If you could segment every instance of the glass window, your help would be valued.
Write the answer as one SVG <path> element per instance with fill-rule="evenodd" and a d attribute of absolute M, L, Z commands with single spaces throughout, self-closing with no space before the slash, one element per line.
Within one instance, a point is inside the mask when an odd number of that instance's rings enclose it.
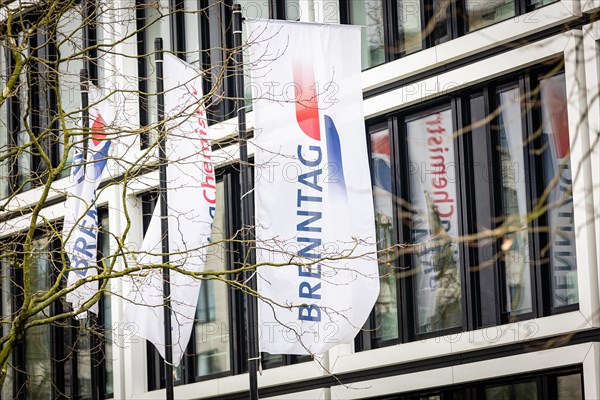
<path fill-rule="evenodd" d="M 494 229 L 496 220 L 492 215 L 492 207 L 493 197 L 490 185 L 494 169 L 491 168 L 492 162 L 489 157 L 491 142 L 488 120 L 489 116 L 486 107 L 486 98 L 481 94 L 476 94 L 470 98 L 470 122 L 466 136 L 469 136 L 472 147 L 472 180 L 477 186 L 478 190 L 472 192 L 473 210 L 474 221 L 469 224 L 471 231 L 477 238 L 477 260 L 471 264 L 471 270 L 480 288 L 486 288 L 478 291 L 477 316 L 482 327 L 493 326 L 497 324 L 496 311 L 500 308 L 500 304 L 497 285 L 497 275 L 495 266 L 497 261 L 494 238 L 489 238 L 487 233 Z"/>
<path fill-rule="evenodd" d="M 4 154 L 8 152 L 9 140 L 9 126 L 7 122 L 7 107 L 10 102 L 8 99 L 0 104 L 0 154 Z M 9 195 L 10 184 L 9 171 L 9 160 L 5 159 L 4 160 L 0 159 L 0 201 Z M 6 87 L 6 84 L 8 77 L 9 70 L 3 47 L 3 43 L 0 43 L 0 87 Z"/>
<path fill-rule="evenodd" d="M 46 324 L 28 329 L 25 334 L 25 358 L 27 378 L 26 384 L 29 395 L 33 399 L 52 399 L 52 371 L 51 352 L 50 329 L 50 325 Z M 50 241 L 44 237 L 32 241 L 32 258 L 30 264 L 31 293 L 47 291 L 50 287 L 52 274 L 50 251 Z M 49 307 L 31 318 L 35 320 L 46 318 L 51 315 Z"/>
<path fill-rule="evenodd" d="M 452 13 L 453 1 L 443 0 L 432 0 L 430 7 L 432 11 L 428 17 L 431 18 L 430 21 L 434 21 L 433 25 L 430 23 L 427 28 L 427 35 L 431 30 L 431 45 L 436 45 L 448 41 L 452 38 L 452 24 L 453 26 Z"/>
<path fill-rule="evenodd" d="M 528 0 L 529 2 L 528 6 L 528 10 L 535 9 L 554 3 L 555 3 L 560 0 Z"/>
<path fill-rule="evenodd" d="M 406 125 L 409 162 L 410 210 L 410 240 L 414 247 L 415 273 L 413 278 L 415 297 L 414 305 L 417 333 L 424 333 L 461 326 L 461 285 L 458 250 L 459 223 L 457 199 L 458 192 L 455 177 L 455 153 L 452 117 L 452 111 L 448 108 L 437 111 L 431 111 L 408 118 Z"/>
<path fill-rule="evenodd" d="M 216 280 L 206 280 L 201 283 L 194 330 L 196 355 L 195 360 L 196 375 L 200 377 L 229 370 L 230 366 L 229 309 L 228 287 L 227 283 Z M 226 244 L 227 234 L 225 212 L 225 207 L 217 207 L 212 227 L 211 238 L 212 243 L 209 247 L 205 271 L 222 271 L 227 269 L 227 248 Z M 217 204 L 225 204 L 224 182 L 217 182 Z"/>
<path fill-rule="evenodd" d="M 28 149 L 30 142 L 30 137 L 28 132 L 20 123 L 14 128 L 16 133 L 15 142 L 15 146 L 19 148 L 14 165 L 15 182 L 17 187 L 23 190 L 27 190 L 31 188 L 32 161 L 32 157 L 31 153 Z M 11 101 L 12 110 L 11 111 L 16 116 L 20 117 L 20 120 L 28 120 L 30 116 L 27 105 L 29 101 L 30 94 L 28 90 L 29 83 L 28 74 L 23 70 L 19 78 L 20 83 L 16 101 Z M 29 51 L 25 50 L 25 57 L 29 56 Z M 22 36 L 22 33 L 18 35 Z"/>
<path fill-rule="evenodd" d="M 10 329 L 12 309 L 11 277 L 10 262 L 10 247 L 0 242 L 0 283 L 1 287 L 0 294 L 2 322 L 0 332 L 1 335 L 6 335 Z M 6 377 L 0 393 L 2 399 L 8 399 L 13 398 L 13 380 L 12 355 L 11 355 L 8 362 L 7 376 Z"/>
<path fill-rule="evenodd" d="M 81 105 L 80 78 L 80 70 L 84 67 L 83 58 L 76 54 L 82 50 L 81 46 L 83 33 L 81 29 L 83 19 L 79 8 L 72 8 L 62 16 L 57 26 L 56 41 L 60 56 L 58 67 L 58 92 L 60 105 L 64 114 L 65 125 L 60 128 L 71 130 L 76 130 L 79 122 Z M 63 129 L 58 132 L 57 145 L 58 143 L 57 163 L 63 155 L 64 150 Z M 61 177 L 67 176 L 70 172 L 70 168 L 66 168 L 61 171 Z"/>
<path fill-rule="evenodd" d="M 353 1 L 349 1 L 350 13 L 350 24 L 363 26 L 361 31 L 362 51 L 362 68 L 365 69 L 381 64 L 385 62 L 385 47 L 384 36 L 383 13 L 383 0 L 375 0 Z"/>
<path fill-rule="evenodd" d="M 525 148 L 526 144 L 523 132 L 523 117 L 521 113 L 521 96 L 518 86 L 507 89 L 498 91 L 498 150 L 500 157 L 502 196 L 502 208 L 505 219 L 504 224 L 508 232 L 502 239 L 501 249 L 504 268 L 505 290 L 505 299 L 504 312 L 515 315 L 532 312 L 531 272 L 527 218 L 528 214 L 525 160 Z"/>
<path fill-rule="evenodd" d="M 51 351 L 51 341 L 47 339 L 50 337 L 50 325 L 41 325 L 28 329 L 25 335 L 25 359 L 27 376 L 26 385 L 29 397 L 37 400 L 52 399 L 52 374 Z M 39 315 L 33 319 L 43 318 L 43 315 Z M 45 310 L 45 315 L 48 315 L 49 310 Z"/>
<path fill-rule="evenodd" d="M 466 3 L 468 19 L 468 30 L 473 31 L 496 23 L 512 17 L 516 15 L 515 2 L 514 0 L 489 0 L 485 1 L 475 0 L 467 0 Z"/>
<path fill-rule="evenodd" d="M 88 319 L 78 320 L 79 325 L 74 348 L 76 352 L 76 363 L 77 369 L 76 373 L 77 379 L 77 398 L 81 400 L 91 400 L 92 396 L 92 369 L 91 346 L 91 327 L 89 326 Z"/>
<path fill-rule="evenodd" d="M 110 280 L 106 287 L 106 291 L 100 301 L 99 308 L 99 319 L 103 329 L 101 337 L 101 347 L 98 351 L 100 352 L 99 358 L 102 362 L 97 367 L 101 369 L 100 373 L 103 377 L 102 381 L 104 385 L 103 391 L 105 395 L 112 396 L 113 392 L 113 352 L 112 348 L 113 344 L 112 336 L 114 328 L 112 322 L 112 308 L 110 288 Z M 99 211 L 99 224 L 100 228 L 98 238 L 98 256 L 103 267 L 110 268 L 110 241 L 108 212 L 105 208 Z"/>
<path fill-rule="evenodd" d="M 584 400 L 583 393 L 581 374 L 571 374 L 573 375 L 557 376 L 557 400 Z"/>
<path fill-rule="evenodd" d="M 535 380 L 530 382 L 528 382 L 506 385 L 493 386 L 485 388 L 485 400 L 518 400 L 522 399 L 535 400 L 537 399 L 537 386 Z"/>
<path fill-rule="evenodd" d="M 423 45 L 421 18 L 421 2 L 418 0 L 410 0 L 408 1 L 399 1 L 396 3 L 397 9 L 397 45 L 396 53 L 400 55 L 407 55 L 422 49 Z"/>
<path fill-rule="evenodd" d="M 50 240 L 46 237 L 36 239 L 32 241 L 32 255 L 30 271 L 29 270 L 30 275 L 31 289 L 32 293 L 47 291 L 50 287 L 52 274 Z"/>
<path fill-rule="evenodd" d="M 114 392 L 114 386 L 113 382 L 114 378 L 113 367 L 113 362 L 114 358 L 113 353 L 113 330 L 114 328 L 112 322 L 112 303 L 110 294 L 108 294 L 103 297 L 103 304 L 102 319 L 104 330 L 103 352 L 104 376 L 104 394 L 111 397 Z"/>
<path fill-rule="evenodd" d="M 578 303 L 578 296 L 574 218 L 569 134 L 565 74 L 560 74 L 555 76 L 540 80 L 542 112 L 542 150 L 544 177 L 544 185 L 547 197 L 547 219 L 549 242 L 547 247 L 541 257 L 547 260 L 552 272 L 552 307 L 558 307 Z"/>
<path fill-rule="evenodd" d="M 207 105 L 207 115 L 209 124 L 233 117 L 234 105 L 232 99 L 234 95 L 234 88 L 233 77 L 228 74 L 224 77 L 224 70 L 230 62 L 226 49 L 233 47 L 232 35 L 228 33 L 231 27 L 230 15 L 232 11 L 220 0 L 208 0 L 208 5 L 199 15 L 200 38 L 202 53 L 202 67 L 205 72 L 205 81 L 204 94 L 212 93 Z"/>
<path fill-rule="evenodd" d="M 392 179 L 390 163 L 390 138 L 388 128 L 370 134 L 373 190 L 378 247 L 379 251 L 391 248 L 394 243 L 394 204 L 392 192 Z M 397 278 L 395 257 L 394 253 L 384 253 L 379 256 L 380 292 L 375 307 L 375 337 L 382 341 L 398 338 Z"/>
<path fill-rule="evenodd" d="M 154 39 L 161 36 L 161 20 L 160 2 L 145 0 L 141 0 L 137 4 L 138 53 L 138 69 L 140 94 L 139 98 L 140 120 L 140 126 L 147 126 L 157 122 L 156 73 L 154 59 Z M 157 131 L 149 131 L 142 134 L 141 140 L 142 148 L 154 143 L 157 139 Z"/>

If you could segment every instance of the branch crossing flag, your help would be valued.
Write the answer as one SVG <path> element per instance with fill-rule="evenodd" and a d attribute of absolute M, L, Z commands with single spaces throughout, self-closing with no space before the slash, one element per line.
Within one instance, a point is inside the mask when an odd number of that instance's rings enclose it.
<path fill-rule="evenodd" d="M 71 269 L 68 274 L 67 279 L 69 286 L 76 284 L 80 280 L 97 274 L 97 252 L 98 218 L 96 203 L 97 191 L 103 172 L 106 168 L 111 141 L 106 138 L 106 121 L 112 121 L 113 112 L 110 103 L 107 99 L 102 100 L 102 93 L 99 89 L 92 87 L 89 94 L 91 106 L 89 107 L 91 136 L 87 139 L 87 160 L 84 160 L 82 135 L 77 135 L 74 139 L 74 152 L 70 180 L 70 185 L 67 191 L 67 199 L 65 203 L 65 215 L 63 229 L 63 241 L 66 253 L 69 257 Z M 85 304 L 98 291 L 98 281 L 92 281 L 84 284 L 67 294 L 66 298 L 76 310 Z M 97 303 L 88 309 L 97 314 Z"/>
<path fill-rule="evenodd" d="M 379 293 L 379 284 L 373 202 L 362 104 L 360 54 L 360 27 L 295 23 L 279 21 L 251 21 L 249 25 L 255 106 L 255 142 L 256 250 L 258 263 L 272 264 L 258 267 L 259 315 L 260 350 L 275 354 L 319 354 L 340 343 L 350 343 L 368 318 Z"/>
<path fill-rule="evenodd" d="M 165 127 L 167 132 L 166 151 L 167 158 L 168 222 L 170 265 L 192 272 L 203 272 L 216 204 L 216 184 L 204 108 L 201 104 L 202 96 L 202 79 L 199 70 L 170 54 L 164 53 L 165 108 L 167 121 Z M 127 297 L 129 301 L 126 306 L 124 320 L 136 329 L 135 333 L 153 343 L 164 358 L 165 352 L 163 305 L 163 281 L 161 268 L 154 268 L 131 278 L 131 290 Z M 178 365 L 191 336 L 199 293 L 200 280 L 172 270 L 170 275 L 171 291 L 171 307 L 173 362 Z M 156 204 L 152 218 L 141 247 L 138 261 L 140 265 L 162 265 L 160 201 Z"/>

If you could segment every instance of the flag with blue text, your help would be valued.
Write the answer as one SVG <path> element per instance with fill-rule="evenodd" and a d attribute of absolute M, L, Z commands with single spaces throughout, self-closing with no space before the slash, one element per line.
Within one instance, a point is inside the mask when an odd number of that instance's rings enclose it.
<path fill-rule="evenodd" d="M 98 234 L 97 191 L 107 164 L 111 142 L 106 133 L 107 121 L 112 121 L 114 112 L 110 102 L 106 99 L 102 99 L 102 91 L 96 88 L 92 88 L 89 95 L 90 99 L 89 115 L 90 129 L 89 137 L 83 139 L 81 135 L 75 135 L 73 145 L 73 158 L 65 208 L 65 215 L 63 227 L 63 240 L 65 251 L 69 258 L 70 264 L 70 269 L 67 277 L 68 285 L 72 286 L 81 280 L 97 274 L 97 244 Z M 85 305 L 98 290 L 98 281 L 92 281 L 84 284 L 67 294 L 66 298 L 76 310 Z M 83 153 L 83 140 L 87 141 L 87 158 Z M 97 305 L 93 305 L 89 310 L 97 313 Z"/>
<path fill-rule="evenodd" d="M 271 21 L 250 21 L 248 31 L 253 79 L 256 151 L 255 156 L 256 251 L 258 271 L 260 350 L 280 354 L 319 354 L 340 343 L 350 343 L 364 324 L 377 299 L 379 287 L 374 211 L 362 102 L 360 47 L 360 28 L 351 26 Z"/>

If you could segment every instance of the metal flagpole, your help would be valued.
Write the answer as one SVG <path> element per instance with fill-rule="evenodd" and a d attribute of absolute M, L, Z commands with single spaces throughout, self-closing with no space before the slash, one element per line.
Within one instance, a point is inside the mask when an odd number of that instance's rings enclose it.
<path fill-rule="evenodd" d="M 238 133 L 240 152 L 240 187 L 241 191 L 242 253 L 245 267 L 249 258 L 249 245 L 251 225 L 249 220 L 251 213 L 251 206 L 249 192 L 251 188 L 251 182 L 250 169 L 248 165 L 246 120 L 242 44 L 242 12 L 240 4 L 233 4 L 233 35 L 235 52 L 234 59 L 236 66 L 236 102 L 238 122 Z M 247 270 L 244 277 L 247 284 L 252 290 L 246 292 L 246 324 L 248 355 L 249 385 L 249 400 L 258 400 L 257 372 L 260 359 L 258 348 L 257 333 L 257 306 L 256 299 L 251 294 L 256 288 L 256 278 L 253 270 Z"/>
<path fill-rule="evenodd" d="M 80 70 L 80 88 L 81 96 L 82 118 L 82 124 L 83 156 L 83 160 L 86 160 L 87 146 L 87 136 L 89 132 L 89 77 L 88 70 L 84 68 Z"/>
<path fill-rule="evenodd" d="M 168 222 L 167 191 L 167 176 L 166 139 L 164 123 L 164 93 L 163 70 L 163 43 L 162 38 L 156 38 L 154 43 L 155 47 L 155 59 L 157 74 L 157 101 L 159 128 L 158 156 L 159 162 L 159 194 L 161 223 L 162 253 L 163 300 L 165 352 L 165 361 L 164 365 L 166 389 L 166 400 L 174 400 L 174 380 L 173 373 L 171 319 L 170 289 L 169 249 Z"/>

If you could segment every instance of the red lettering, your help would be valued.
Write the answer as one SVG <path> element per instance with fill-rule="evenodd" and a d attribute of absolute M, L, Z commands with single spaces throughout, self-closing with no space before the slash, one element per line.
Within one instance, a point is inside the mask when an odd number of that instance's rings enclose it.
<path fill-rule="evenodd" d="M 203 195 L 205 200 L 210 204 L 215 204 L 216 202 L 216 190 L 210 190 L 210 193 L 214 196 L 213 198 L 209 198 L 207 195 L 207 190 L 203 190 Z"/>
<path fill-rule="evenodd" d="M 439 177 L 434 177 L 432 180 L 432 184 L 434 188 L 438 189 L 442 189 L 446 187 L 448 182 L 446 178 L 437 176 Z M 437 182 L 436 180 L 437 178 Z"/>
<path fill-rule="evenodd" d="M 438 213 L 440 218 L 450 218 L 454 213 L 455 209 L 453 205 L 450 205 L 450 211 L 449 211 L 446 213 L 440 211 L 439 209 L 440 208 L 436 206 L 436 210 Z"/>

